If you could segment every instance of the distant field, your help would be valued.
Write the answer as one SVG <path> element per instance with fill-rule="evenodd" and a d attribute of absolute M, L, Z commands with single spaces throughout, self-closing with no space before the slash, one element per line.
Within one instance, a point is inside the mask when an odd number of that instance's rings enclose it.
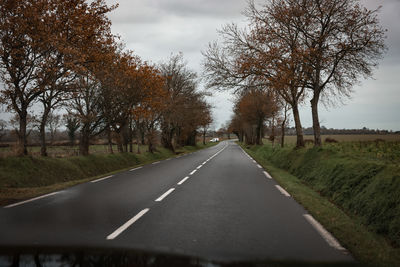
<path fill-rule="evenodd" d="M 322 138 L 324 144 L 324 148 L 350 157 L 381 162 L 382 164 L 393 163 L 400 166 L 400 135 L 323 135 Z M 285 136 L 285 147 L 293 147 L 296 143 L 296 136 Z M 325 141 L 328 137 L 339 142 L 337 143 L 326 143 Z M 304 136 L 304 140 L 313 140 L 313 136 L 308 135 Z M 268 140 L 264 138 L 263 143 L 267 145 L 272 143 Z M 313 143 L 305 145 L 307 148 L 311 148 Z M 379 140 L 384 140 L 384 142 L 375 142 Z M 277 142 L 280 140 L 277 137 Z"/>
<path fill-rule="evenodd" d="M 340 142 L 365 141 L 374 141 L 378 139 L 381 139 L 387 141 L 400 141 L 400 135 L 396 135 L 392 134 L 394 135 L 322 135 L 322 140 L 324 143 L 326 138 L 332 138 Z M 290 144 L 295 144 L 296 142 L 296 136 L 285 136 L 285 143 Z M 313 135 L 305 135 L 304 138 L 305 140 L 310 139 L 308 140 L 313 140 Z"/>
<path fill-rule="evenodd" d="M 64 157 L 79 156 L 79 146 L 48 146 L 47 149 L 48 155 L 51 157 Z M 89 150 L 90 154 L 106 154 L 110 152 L 108 145 L 90 145 Z M 9 147 L 0 147 L 0 157 L 6 157 L 15 155 L 15 149 L 14 145 Z M 34 156 L 40 156 L 40 146 L 31 146 L 33 147 L 28 147 L 28 151 L 29 155 Z M 140 145 L 140 151 L 143 152 L 147 151 L 147 145 Z M 116 145 L 113 145 L 113 151 L 118 152 Z M 134 145 L 133 149 L 135 153 L 137 150 L 137 145 Z"/>

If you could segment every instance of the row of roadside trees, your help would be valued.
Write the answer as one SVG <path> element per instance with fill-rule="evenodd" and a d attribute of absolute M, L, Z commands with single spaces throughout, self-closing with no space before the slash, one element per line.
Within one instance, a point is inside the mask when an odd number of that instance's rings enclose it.
<path fill-rule="evenodd" d="M 119 151 L 133 151 L 133 138 L 146 140 L 150 153 L 154 151 L 157 131 L 161 131 L 162 145 L 174 151 L 174 145 L 194 145 L 197 130 L 212 123 L 210 107 L 205 100 L 205 94 L 197 91 L 197 78 L 194 72 L 188 69 L 182 55 L 172 55 L 168 61 L 158 65 L 151 64 L 142 60 L 131 51 L 126 50 L 116 36 L 111 33 L 111 22 L 106 15 L 118 6 L 108 6 L 104 0 L 87 1 L 83 0 L 0 0 L 0 78 L 3 84 L 0 90 L 0 100 L 7 110 L 15 114 L 19 125 L 16 132 L 18 137 L 18 155 L 27 155 L 27 128 L 28 118 L 35 110 L 40 109 L 39 116 L 41 155 L 46 156 L 46 126 L 49 116 L 55 111 L 67 111 L 68 126 L 80 130 L 80 155 L 89 155 L 90 139 L 101 133 L 107 133 L 111 152 L 114 135 Z"/>
<path fill-rule="evenodd" d="M 304 146 L 303 132 L 298 108 L 309 99 L 311 108 L 313 123 L 314 143 L 317 147 L 322 145 L 318 106 L 320 102 L 333 104 L 344 97 L 350 96 L 354 84 L 371 75 L 385 51 L 385 30 L 381 27 L 377 16 L 379 9 L 369 10 L 363 7 L 358 0 L 267 0 L 259 7 L 251 0 L 244 14 L 247 19 L 247 28 L 241 29 L 235 24 L 228 24 L 219 31 L 221 41 L 209 44 L 208 48 L 204 53 L 204 73 L 208 87 L 220 90 L 233 90 L 239 97 L 235 107 L 232 124 L 237 131 L 249 131 L 251 124 L 257 133 L 255 143 L 259 143 L 260 122 L 268 118 L 274 118 L 279 109 L 283 110 L 281 122 L 283 130 L 287 117 L 286 110 L 291 108 L 297 136 L 297 147 Z M 247 116 L 246 112 L 251 109 L 245 107 L 252 107 L 254 116 Z M 259 102 L 264 98 L 263 107 Z M 250 98 L 255 100 L 249 105 Z"/>

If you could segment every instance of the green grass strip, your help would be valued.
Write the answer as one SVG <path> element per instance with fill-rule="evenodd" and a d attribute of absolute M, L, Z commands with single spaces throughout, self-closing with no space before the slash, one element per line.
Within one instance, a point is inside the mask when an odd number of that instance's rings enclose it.
<path fill-rule="evenodd" d="M 0 158 L 0 206 L 4 206 L 16 202 L 67 188 L 68 187 L 100 178 L 146 164 L 177 156 L 169 150 L 158 146 L 156 153 L 142 152 L 141 154 L 131 153 L 97 154 L 86 156 L 79 156 L 63 158 L 31 157 L 12 157 Z M 177 151 L 180 155 L 192 152 L 212 146 L 218 143 L 209 143 L 205 145 L 199 144 L 195 147 L 189 146 L 180 148 Z"/>
<path fill-rule="evenodd" d="M 252 150 L 242 145 L 243 149 L 268 171 L 275 180 L 292 195 L 294 199 L 298 202 L 331 233 L 339 240 L 342 245 L 350 251 L 354 258 L 364 266 L 400 266 L 400 249 L 392 247 L 384 237 L 370 231 L 362 224 L 360 219 L 355 216 L 351 216 L 347 214 L 329 200 L 312 189 L 303 181 L 284 170 L 276 167 L 269 161 Z"/>

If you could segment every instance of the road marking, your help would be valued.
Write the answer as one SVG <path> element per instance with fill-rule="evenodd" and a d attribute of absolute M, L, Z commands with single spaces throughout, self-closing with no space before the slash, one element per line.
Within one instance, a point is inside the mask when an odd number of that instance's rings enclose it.
<path fill-rule="evenodd" d="M 257 163 L 254 159 L 253 162 L 253 163 Z"/>
<path fill-rule="evenodd" d="M 192 175 L 198 170 L 194 169 L 196 170 L 194 170 L 189 174 Z"/>
<path fill-rule="evenodd" d="M 288 197 L 290 197 L 290 194 L 284 189 L 280 186 L 279 185 L 275 185 L 276 188 L 284 195 Z"/>
<path fill-rule="evenodd" d="M 203 164 L 199 165 L 196 169 L 200 169 L 203 165 L 201 165 Z"/>
<path fill-rule="evenodd" d="M 257 163 L 258 168 L 262 168 L 262 166 L 258 164 Z"/>
<path fill-rule="evenodd" d="M 189 177 L 190 176 L 186 176 L 186 177 L 181 180 L 181 181 L 176 184 L 180 185 L 183 184 Z"/>
<path fill-rule="evenodd" d="M 171 158 L 167 158 L 169 159 L 166 159 L 166 161 L 171 160 Z"/>
<path fill-rule="evenodd" d="M 267 178 L 272 179 L 271 175 L 267 172 L 265 171 L 263 171 L 264 174 Z"/>
<path fill-rule="evenodd" d="M 202 165 L 206 164 L 207 162 L 207 160 L 203 162 Z"/>
<path fill-rule="evenodd" d="M 112 177 L 114 176 L 112 175 L 105 177 L 95 180 L 91 181 L 91 183 L 95 183 Z"/>
<path fill-rule="evenodd" d="M 9 208 L 24 204 L 30 202 L 40 199 L 50 196 L 60 193 L 58 192 L 54 192 L 52 193 L 51 193 L 37 197 L 23 201 L 16 203 L 5 206 L 4 208 Z"/>
<path fill-rule="evenodd" d="M 330 246 L 338 250 L 344 251 L 348 251 L 343 247 L 341 245 L 336 238 L 331 235 L 324 227 L 309 214 L 304 214 L 305 219 L 310 223 L 325 240 Z"/>
<path fill-rule="evenodd" d="M 142 166 L 140 167 L 134 168 L 129 171 L 132 171 L 137 170 L 143 168 Z"/>
<path fill-rule="evenodd" d="M 159 161 L 155 161 L 157 162 L 153 162 L 152 164 L 157 164 L 161 162 Z"/>
<path fill-rule="evenodd" d="M 161 201 L 172 192 L 176 189 L 174 188 L 170 188 L 170 189 L 158 198 L 154 201 L 160 202 Z"/>
<path fill-rule="evenodd" d="M 131 225 L 144 215 L 144 214 L 148 212 L 150 210 L 147 208 L 141 211 L 136 215 L 120 227 L 111 234 L 108 237 L 107 235 L 107 240 L 111 240 L 115 238 L 124 231 Z"/>

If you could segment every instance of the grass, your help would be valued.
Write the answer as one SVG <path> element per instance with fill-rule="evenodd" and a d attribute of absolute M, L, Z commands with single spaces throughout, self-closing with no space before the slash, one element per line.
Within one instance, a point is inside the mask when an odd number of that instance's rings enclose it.
<path fill-rule="evenodd" d="M 0 205 L 6 205 L 18 201 L 55 191 L 104 176 L 156 161 L 176 156 L 175 154 L 168 150 L 158 146 L 158 151 L 154 153 L 143 152 L 141 154 L 131 153 L 99 154 L 90 155 L 86 157 L 80 156 L 61 158 L 39 157 L 27 156 L 29 157 L 10 157 L 0 158 Z M 217 143 L 209 143 L 205 145 L 200 144 L 195 147 L 188 146 L 180 148 L 176 152 L 180 154 L 187 153 L 215 145 Z"/>
<path fill-rule="evenodd" d="M 399 230 L 400 224 L 400 185 L 399 168 L 382 160 L 381 162 L 366 160 L 340 153 L 331 148 L 316 149 L 310 148 L 295 150 L 291 147 L 279 148 L 268 145 L 261 146 L 245 147 L 246 151 L 268 170 L 274 178 L 280 184 L 339 240 L 343 246 L 350 250 L 353 256 L 363 265 L 378 266 L 400 266 Z M 339 147 L 342 144 L 332 144 Z"/>

